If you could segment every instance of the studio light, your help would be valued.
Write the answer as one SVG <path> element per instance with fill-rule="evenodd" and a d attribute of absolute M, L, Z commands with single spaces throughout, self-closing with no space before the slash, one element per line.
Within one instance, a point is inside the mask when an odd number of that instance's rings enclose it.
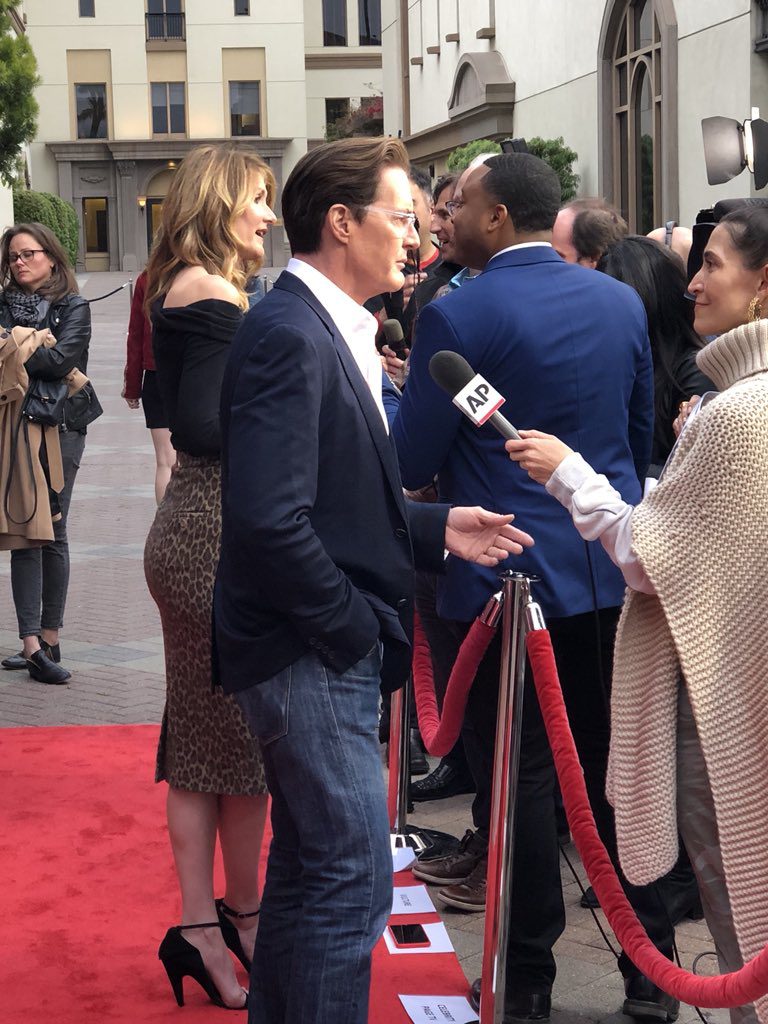
<path fill-rule="evenodd" d="M 752 118 L 741 123 L 734 119 L 720 116 L 703 119 L 702 126 L 707 177 L 710 185 L 723 184 L 740 174 L 746 168 L 755 176 L 755 189 L 763 189 L 768 183 L 768 122 L 759 118 L 759 111 L 754 109 Z"/>

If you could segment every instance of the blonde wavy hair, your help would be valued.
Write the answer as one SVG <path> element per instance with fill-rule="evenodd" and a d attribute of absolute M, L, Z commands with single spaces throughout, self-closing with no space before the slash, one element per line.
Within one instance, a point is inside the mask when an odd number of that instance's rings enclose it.
<path fill-rule="evenodd" d="M 182 161 L 163 202 L 161 224 L 147 266 L 147 289 L 145 307 L 148 311 L 154 300 L 167 292 L 175 275 L 185 267 L 200 266 L 208 273 L 222 276 L 238 290 L 242 309 L 249 309 L 244 285 L 260 265 L 260 261 L 244 260 L 239 253 L 239 241 L 234 231 L 234 223 L 253 199 L 254 175 L 263 177 L 269 206 L 274 206 L 276 183 L 271 169 L 253 150 L 225 145 L 204 145 L 194 149 Z"/>

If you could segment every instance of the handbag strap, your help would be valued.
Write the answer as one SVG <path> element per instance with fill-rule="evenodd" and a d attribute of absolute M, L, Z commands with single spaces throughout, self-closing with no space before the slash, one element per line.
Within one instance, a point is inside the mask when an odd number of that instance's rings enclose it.
<path fill-rule="evenodd" d="M 34 469 L 29 438 L 28 420 L 20 414 L 12 434 L 10 458 L 10 462 L 4 497 L 4 509 L 6 517 L 11 523 L 22 526 L 29 524 L 36 514 L 38 505 L 38 488 L 34 473 Z M 34 491 L 34 500 L 32 512 L 25 520 L 15 520 L 9 508 L 10 495 L 17 459 L 19 436 L 22 429 L 24 433 L 24 446 L 26 450 L 28 467 L 31 481 Z"/>

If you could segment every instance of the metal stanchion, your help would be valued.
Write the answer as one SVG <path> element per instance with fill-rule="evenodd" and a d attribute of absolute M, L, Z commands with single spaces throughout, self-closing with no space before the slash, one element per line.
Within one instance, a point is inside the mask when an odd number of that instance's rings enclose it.
<path fill-rule="evenodd" d="M 501 1024 L 503 1019 L 506 964 L 515 826 L 515 815 L 518 781 L 525 659 L 526 610 L 530 602 L 530 577 L 520 573 L 506 572 L 501 575 L 502 584 L 502 643 L 501 662 L 488 859 L 486 915 L 481 990 L 480 1024 Z"/>
<path fill-rule="evenodd" d="M 420 857 L 432 857 L 445 855 L 458 848 L 459 843 L 455 837 L 439 831 L 407 824 L 410 783 L 410 711 L 412 696 L 412 680 L 410 675 L 402 688 L 392 694 L 390 715 L 388 810 L 391 831 L 391 844 L 393 852 L 398 848 L 409 847 Z"/>

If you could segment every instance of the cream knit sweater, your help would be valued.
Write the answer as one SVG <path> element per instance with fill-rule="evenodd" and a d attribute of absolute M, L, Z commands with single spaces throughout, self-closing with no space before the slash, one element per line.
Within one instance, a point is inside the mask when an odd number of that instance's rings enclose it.
<path fill-rule="evenodd" d="M 644 884 L 664 874 L 674 863 L 678 850 L 676 815 L 676 708 L 680 671 L 687 686 L 711 783 L 727 883 L 738 941 L 745 960 L 753 957 L 768 941 L 768 512 L 768 321 L 764 320 L 729 331 L 701 351 L 696 362 L 723 392 L 703 409 L 683 434 L 660 483 L 632 514 L 633 546 L 657 594 L 629 591 L 617 634 L 612 700 L 612 734 L 607 791 L 614 808 L 621 865 L 631 883 Z M 765 1004 L 760 1006 L 761 1021 L 768 1022 Z"/>

